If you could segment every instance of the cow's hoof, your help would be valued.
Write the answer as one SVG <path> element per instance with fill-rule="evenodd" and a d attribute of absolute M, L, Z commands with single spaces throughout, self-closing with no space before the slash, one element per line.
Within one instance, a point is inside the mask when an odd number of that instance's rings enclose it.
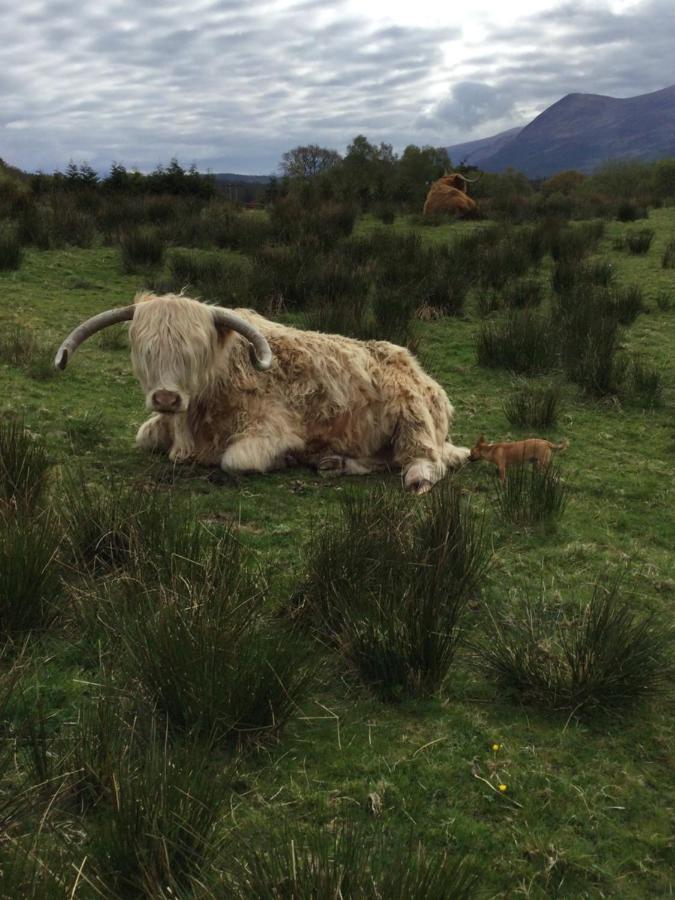
<path fill-rule="evenodd" d="M 407 492 L 420 496 L 429 492 L 433 486 L 432 482 L 426 479 L 420 479 L 406 484 L 405 488 Z"/>
<path fill-rule="evenodd" d="M 321 458 L 316 469 L 321 473 L 332 474 L 340 474 L 344 472 L 346 467 L 346 462 L 344 457 L 339 455 L 328 455 Z"/>
<path fill-rule="evenodd" d="M 191 456 L 191 449 L 179 447 L 174 447 L 169 454 L 169 461 L 176 463 L 183 463 L 188 461 Z"/>

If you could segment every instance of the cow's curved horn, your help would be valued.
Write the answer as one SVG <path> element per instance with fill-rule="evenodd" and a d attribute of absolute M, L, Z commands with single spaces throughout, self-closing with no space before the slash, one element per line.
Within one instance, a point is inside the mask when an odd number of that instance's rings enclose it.
<path fill-rule="evenodd" d="M 252 351 L 251 356 L 254 367 L 262 371 L 267 370 L 272 366 L 273 357 L 271 349 L 266 339 L 261 332 L 248 322 L 231 312 L 222 308 L 214 307 L 213 312 L 214 320 L 219 324 L 238 332 L 250 342 Z"/>
<path fill-rule="evenodd" d="M 93 317 L 78 325 L 62 343 L 56 355 L 54 362 L 55 367 L 62 370 L 67 366 L 70 356 L 83 341 L 104 328 L 117 323 L 133 319 L 135 307 L 131 305 L 123 308 L 108 310 Z"/>
<path fill-rule="evenodd" d="M 466 175 L 461 175 L 461 176 L 466 183 L 471 183 L 469 184 L 475 183 L 480 180 L 481 176 L 482 178 L 483 173 L 481 172 L 476 178 L 470 179 L 465 176 Z"/>

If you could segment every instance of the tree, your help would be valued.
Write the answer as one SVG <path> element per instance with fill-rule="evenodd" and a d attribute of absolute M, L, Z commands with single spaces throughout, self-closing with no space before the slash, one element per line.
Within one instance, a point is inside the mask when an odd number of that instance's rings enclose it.
<path fill-rule="evenodd" d="M 283 154 L 282 160 L 279 167 L 283 175 L 292 178 L 311 178 L 334 167 L 341 162 L 342 158 L 337 151 L 321 147 L 317 145 L 309 145 L 305 146 L 299 146 Z"/>

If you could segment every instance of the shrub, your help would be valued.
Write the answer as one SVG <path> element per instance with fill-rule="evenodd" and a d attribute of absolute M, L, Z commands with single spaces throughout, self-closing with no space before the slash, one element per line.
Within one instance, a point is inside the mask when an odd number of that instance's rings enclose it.
<path fill-rule="evenodd" d="M 67 246 L 73 246 L 88 248 L 93 245 L 97 234 L 95 218 L 90 213 L 82 211 L 72 197 L 67 194 L 53 194 L 50 199 L 50 211 L 48 217 L 49 248 L 61 248 Z"/>
<path fill-rule="evenodd" d="M 567 490 L 554 465 L 542 466 L 528 464 L 507 469 L 505 480 L 497 485 L 497 504 L 500 514 L 505 520 L 518 525 L 534 525 L 545 522 L 551 523 L 562 515 L 567 501 Z"/>
<path fill-rule="evenodd" d="M 637 231 L 629 232 L 626 236 L 626 245 L 628 250 L 631 254 L 638 255 L 646 254 L 651 246 L 655 233 L 653 229 L 645 228 Z"/>
<path fill-rule="evenodd" d="M 626 377 L 626 383 L 624 387 L 625 398 L 648 408 L 660 406 L 663 401 L 664 385 L 662 376 L 658 371 L 647 366 L 636 356 L 627 368 Z"/>
<path fill-rule="evenodd" d="M 231 863 L 226 869 L 227 895 L 244 900 L 276 900 L 282 896 L 292 898 L 358 898 L 362 900 L 407 900 L 411 898 L 418 900 L 467 900 L 475 896 L 477 877 L 467 858 L 450 859 L 445 853 L 427 852 L 412 836 L 402 844 L 397 841 L 395 853 L 388 845 L 384 832 L 377 834 L 359 822 L 348 820 L 331 829 L 314 827 L 309 831 L 291 831 L 287 824 L 239 838 L 227 855 Z"/>
<path fill-rule="evenodd" d="M 625 200 L 620 203 L 617 212 L 617 220 L 624 222 L 629 222 L 648 217 L 648 210 L 643 206 L 639 205 L 633 201 Z"/>
<path fill-rule="evenodd" d="M 376 218 L 385 225 L 391 225 L 395 221 L 396 215 L 396 211 L 393 205 L 382 202 L 374 208 L 373 213 Z"/>
<path fill-rule="evenodd" d="M 189 581 L 173 579 L 169 586 L 160 586 L 155 595 L 142 595 L 137 606 L 139 614 L 124 617 L 120 634 L 130 674 L 142 691 L 167 719 L 173 731 L 197 733 L 216 742 L 235 741 L 276 735 L 282 729 L 305 690 L 311 674 L 307 657 L 297 638 L 279 626 L 273 632 L 262 618 L 262 598 L 239 572 L 239 584 L 230 576 L 230 591 L 225 591 L 212 584 L 192 585 Z"/>
<path fill-rule="evenodd" d="M 162 263 L 164 252 L 164 245 L 156 229 L 146 226 L 127 230 L 120 235 L 120 250 L 123 270 L 128 273 L 132 273 L 144 268 L 157 266 Z"/>
<path fill-rule="evenodd" d="M 522 701 L 553 711 L 561 710 L 579 716 L 605 711 L 619 712 L 668 689 L 669 672 L 666 655 L 670 640 L 669 630 L 657 623 L 653 616 L 636 613 L 634 603 L 621 599 L 616 581 L 607 588 L 597 582 L 590 601 L 580 608 L 554 606 L 543 600 L 527 604 L 521 614 L 505 613 L 495 618 L 488 638 L 480 648 L 481 666 L 503 688 L 511 692 Z"/>
<path fill-rule="evenodd" d="M 414 510 L 399 493 L 381 487 L 365 498 L 349 495 L 343 500 L 337 522 L 318 529 L 308 551 L 306 591 L 307 606 L 319 633 L 333 644 L 360 678 L 386 701 L 407 695 L 428 696 L 442 687 L 449 674 L 456 651 L 461 617 L 468 598 L 477 590 L 488 561 L 483 527 L 460 498 L 460 490 L 445 482 Z"/>
<path fill-rule="evenodd" d="M 516 427 L 527 428 L 549 428 L 555 425 L 557 420 L 561 393 L 559 384 L 538 385 L 525 383 L 519 386 L 504 402 L 504 412 L 509 422 Z"/>
<path fill-rule="evenodd" d="M 527 246 L 516 239 L 512 234 L 496 244 L 484 246 L 477 262 L 477 269 L 479 281 L 483 286 L 496 290 L 502 289 L 509 280 L 524 275 L 529 269 L 531 262 L 531 257 Z"/>
<path fill-rule="evenodd" d="M 561 260 L 573 262 L 592 252 L 597 246 L 604 233 L 605 225 L 600 219 L 589 222 L 561 228 L 551 234 L 550 250 L 552 258 L 557 262 Z"/>
<path fill-rule="evenodd" d="M 248 261 L 244 258 L 231 256 L 215 251 L 208 251 L 173 249 L 168 256 L 168 263 L 172 281 L 173 290 L 179 291 L 185 288 L 193 292 L 197 292 L 206 300 L 230 307 L 248 306 L 250 270 Z"/>
<path fill-rule="evenodd" d="M 543 286 L 539 280 L 532 278 L 523 278 L 504 286 L 502 290 L 501 296 L 505 305 L 510 308 L 532 308 L 540 305 L 543 298 Z"/>
<path fill-rule="evenodd" d="M 42 440 L 32 434 L 20 420 L 8 416 L 0 419 L 0 510 L 5 506 L 14 506 L 24 509 L 32 510 L 41 502 L 46 489 L 49 470 L 52 464 Z"/>
<path fill-rule="evenodd" d="M 640 313 L 644 312 L 645 305 L 641 288 L 637 285 L 626 285 L 612 289 L 605 304 L 605 310 L 610 312 L 621 325 L 631 325 Z"/>
<path fill-rule="evenodd" d="M 0 271 L 5 270 L 15 270 L 19 269 L 22 261 L 23 253 L 17 228 L 14 224 L 6 222 L 0 224 Z"/>
<path fill-rule="evenodd" d="M 511 312 L 501 321 L 483 323 L 477 337 L 477 355 L 479 364 L 488 367 L 499 367 L 523 374 L 534 375 L 548 372 L 558 363 L 552 349 L 552 327 L 548 318 L 524 310 Z"/>
<path fill-rule="evenodd" d="M 220 846 L 219 829 L 227 812 L 230 791 L 227 779 L 215 773 L 210 764 L 210 756 L 203 746 L 189 742 L 180 749 L 169 745 L 158 735 L 146 741 L 135 753 L 127 753 L 112 762 L 113 784 L 106 788 L 100 815 L 90 825 L 88 846 L 90 871 L 89 882 L 96 886 L 97 894 L 119 897 L 168 897 L 183 896 L 182 891 L 201 870 L 210 866 Z"/>
<path fill-rule="evenodd" d="M 25 513 L 6 511 L 0 515 L 0 633 L 4 637 L 14 637 L 29 631 L 46 629 L 57 614 L 57 602 L 63 594 L 63 590 L 58 563 L 56 557 L 60 539 L 53 517 L 44 514 L 30 519 Z"/>
<path fill-rule="evenodd" d="M 675 240 L 669 241 L 664 250 L 662 257 L 662 268 L 675 268 Z"/>

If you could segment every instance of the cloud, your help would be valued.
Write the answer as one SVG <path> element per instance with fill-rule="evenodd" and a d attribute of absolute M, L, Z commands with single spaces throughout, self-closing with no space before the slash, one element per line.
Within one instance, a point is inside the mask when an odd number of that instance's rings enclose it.
<path fill-rule="evenodd" d="M 143 5 L 134 0 L 99 0 L 95 5 L 68 0 L 28 0 L 3 20 L 3 40 L 0 50 L 0 157 L 24 168 L 50 171 L 85 153 L 91 165 L 105 171 L 114 159 L 147 170 L 175 155 L 204 169 L 261 173 L 274 171 L 283 152 L 300 143 L 316 143 L 342 150 L 358 132 L 401 149 L 408 143 L 449 144 L 521 124 L 569 91 L 582 90 L 625 96 L 665 87 L 674 38 L 670 0 L 643 0 L 621 13 L 589 2 L 567 2 L 499 28 L 482 20 L 483 38 L 469 40 L 459 28 L 401 24 L 393 12 L 386 21 L 369 15 L 367 0 L 356 14 L 346 0 L 196 0 Z"/>
<path fill-rule="evenodd" d="M 460 81 L 452 87 L 448 96 L 439 102 L 427 113 L 421 116 L 418 122 L 420 126 L 437 128 L 442 125 L 456 129 L 472 131 L 477 127 L 487 122 L 497 121 L 512 114 L 514 107 L 513 99 L 499 88 L 477 81 Z"/>

